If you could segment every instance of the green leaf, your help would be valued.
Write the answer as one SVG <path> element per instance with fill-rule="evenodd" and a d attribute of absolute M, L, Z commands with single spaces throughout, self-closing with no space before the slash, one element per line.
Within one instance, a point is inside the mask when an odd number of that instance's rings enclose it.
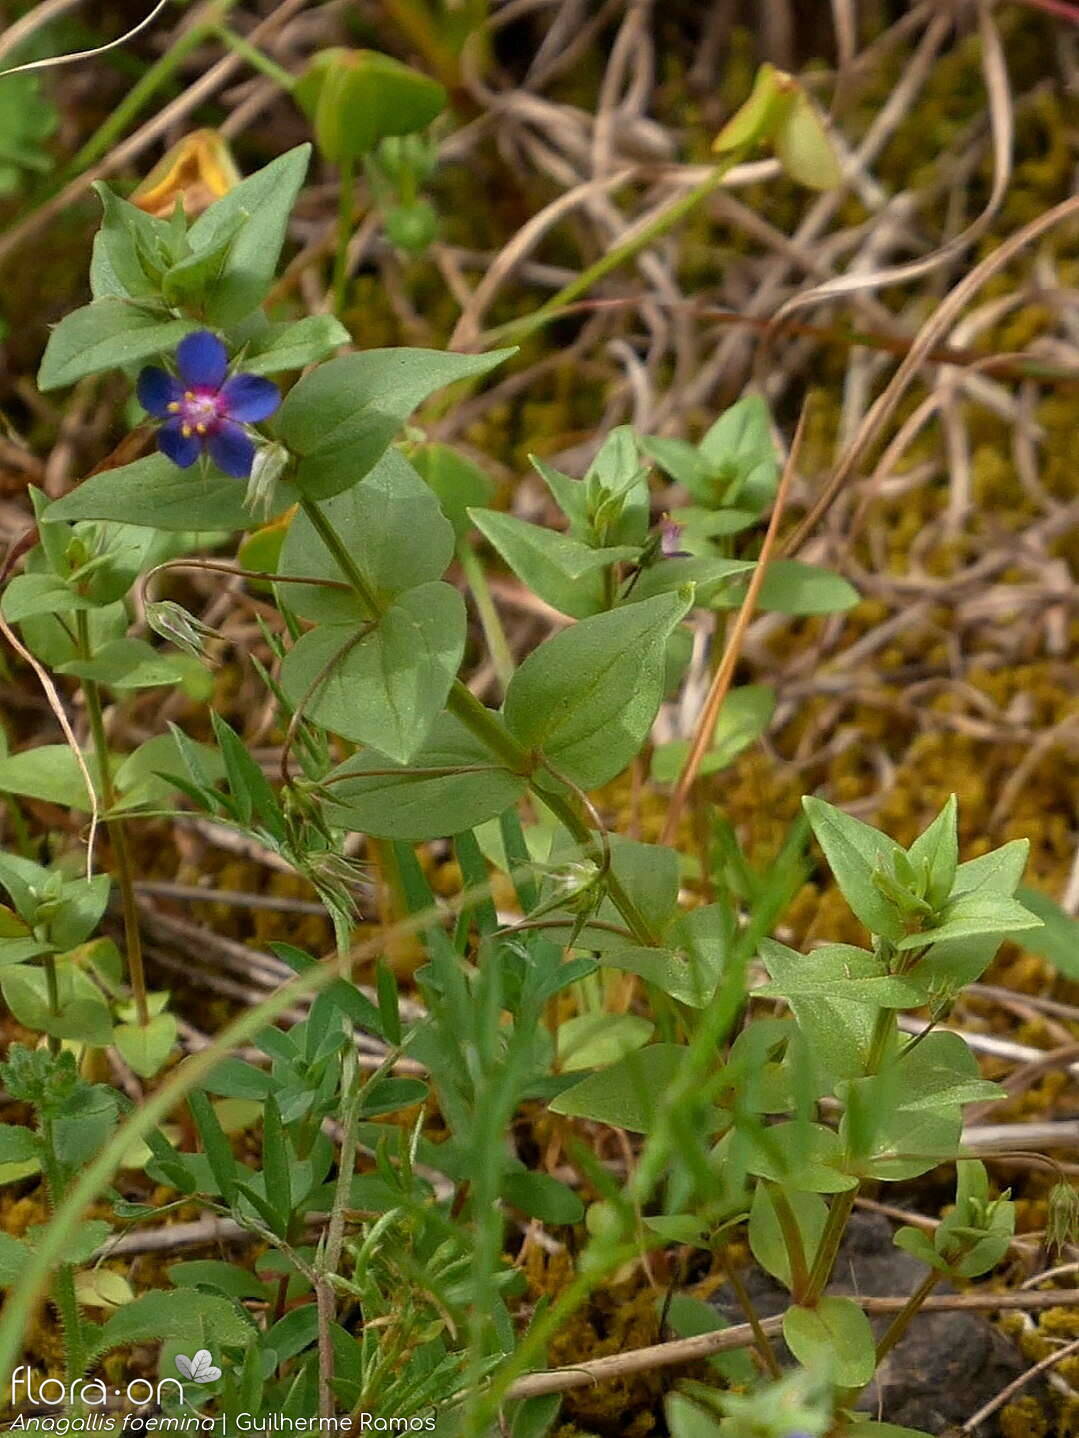
<path fill-rule="evenodd" d="M 1008 897 L 1015 893 L 1025 869 L 1029 846 L 1028 840 L 1016 840 L 978 858 L 958 865 L 950 899 L 976 895 L 984 897 Z M 946 983 L 956 989 L 979 978 L 987 967 L 1005 936 L 997 931 L 979 937 L 947 939 L 935 941 L 929 955 L 916 966 L 915 973 L 937 983 Z M 1031 933 L 1041 935 L 1044 931 L 1036 928 Z"/>
<path fill-rule="evenodd" d="M 1023 887 L 1018 890 L 1017 897 L 1024 907 L 1042 921 L 1043 929 L 1032 932 L 1025 932 L 1019 941 L 1024 948 L 1049 960 L 1062 975 L 1073 980 L 1079 980 L 1079 920 L 1068 914 L 1048 896 L 1038 891 Z"/>
<path fill-rule="evenodd" d="M 335 165 L 370 154 L 384 137 L 413 134 L 425 128 L 445 107 L 448 93 L 436 80 L 386 55 L 373 50 L 334 47 L 316 55 L 293 89 L 294 98 L 314 122 L 316 139 L 321 153 Z"/>
<path fill-rule="evenodd" d="M 98 650 L 91 659 L 75 659 L 56 666 L 57 671 L 85 680 L 89 679 L 121 691 L 139 688 L 156 687 L 175 684 L 184 677 L 184 667 L 172 656 L 160 652 L 144 640 L 132 637 L 112 641 Z"/>
<path fill-rule="evenodd" d="M 330 360 L 296 383 L 281 408 L 278 427 L 282 439 L 299 458 L 295 486 L 309 498 L 326 499 L 364 479 L 394 439 L 413 410 L 438 389 L 459 380 L 484 375 L 516 351 L 506 349 L 479 356 L 418 349 L 398 348 L 370 350 Z"/>
<path fill-rule="evenodd" d="M 115 769 L 114 782 L 122 797 L 120 808 L 166 803 L 176 793 L 175 787 L 161 775 L 173 774 L 179 777 L 187 775 L 187 768 L 174 732 L 154 735 L 122 760 Z M 225 768 L 219 749 L 195 742 L 184 737 L 190 753 L 197 755 L 207 785 L 212 785 L 224 777 Z"/>
<path fill-rule="evenodd" d="M 563 1396 L 560 1392 L 527 1398 L 509 1406 L 506 1417 L 512 1416 L 508 1430 L 508 1438 L 545 1438 L 554 1425 L 561 1407 Z"/>
<path fill-rule="evenodd" d="M 450 715 L 444 714 L 437 719 L 427 739 L 408 766 L 397 765 L 388 756 L 372 749 L 348 759 L 328 776 L 325 789 L 331 801 L 326 810 L 330 823 L 378 837 L 417 841 L 462 832 L 500 814 L 525 793 L 528 781 L 494 762 L 488 749 Z"/>
<path fill-rule="evenodd" d="M 632 1053 L 617 1063 L 591 1075 L 553 1099 L 549 1105 L 553 1112 L 572 1117 L 581 1117 L 636 1132 L 649 1132 L 656 1118 L 663 1095 L 680 1074 L 686 1053 L 685 1046 L 674 1044 L 656 1044 Z"/>
<path fill-rule="evenodd" d="M 926 880 L 923 895 L 933 909 L 939 909 L 949 897 L 956 874 L 958 862 L 957 801 L 953 794 L 929 827 L 915 840 L 908 850 L 908 856 L 917 878 Z"/>
<path fill-rule="evenodd" d="M 592 532 L 587 492 L 588 486 L 583 481 L 564 474 L 546 463 L 534 454 L 529 454 L 529 461 L 545 483 L 559 508 L 569 521 L 569 532 L 573 537 L 586 540 Z"/>
<path fill-rule="evenodd" d="M 267 1286 L 247 1271 L 233 1264 L 218 1260 L 189 1260 L 172 1264 L 167 1271 L 168 1278 L 178 1289 L 211 1288 L 229 1297 L 240 1300 L 249 1299 L 265 1302 L 270 1295 Z"/>
<path fill-rule="evenodd" d="M 0 1124 L 0 1164 L 21 1163 L 32 1159 L 36 1160 L 40 1151 L 40 1142 L 34 1131 L 30 1128 L 9 1124 Z"/>
<path fill-rule="evenodd" d="M 683 526 L 682 547 L 693 553 L 707 553 L 712 551 L 702 541 L 736 535 L 757 524 L 759 515 L 751 510 L 732 508 L 710 509 L 696 505 L 675 508 L 671 511 L 670 517 Z"/>
<path fill-rule="evenodd" d="M 806 187 L 817 190 L 833 189 L 840 185 L 843 177 L 837 157 L 817 108 L 802 86 L 796 84 L 793 91 L 792 102 L 783 112 L 774 135 L 774 148 L 783 168 L 790 177 Z"/>
<path fill-rule="evenodd" d="M 897 844 L 887 836 L 819 799 L 808 795 L 803 800 L 803 805 L 816 838 L 824 852 L 846 901 L 854 913 L 871 932 L 896 942 L 904 937 L 905 929 L 901 915 L 876 887 L 872 876 L 881 858 L 894 859 L 895 852 L 902 852 Z"/>
<path fill-rule="evenodd" d="M 1025 930 L 1042 928 L 1042 921 L 1013 899 L 979 893 L 960 896 L 949 904 L 937 926 L 907 935 L 896 944 L 897 951 L 909 951 L 942 942 L 982 937 L 993 933 L 1002 937 Z"/>
<path fill-rule="evenodd" d="M 842 612 L 855 606 L 861 599 L 856 589 L 843 577 L 829 570 L 796 560 L 774 559 L 769 562 L 757 598 L 758 610 L 799 616 Z M 709 602 L 716 608 L 739 608 L 744 599 L 747 587 L 747 582 L 736 582 L 720 590 Z"/>
<path fill-rule="evenodd" d="M 701 1218 L 687 1213 L 644 1216 L 643 1223 L 645 1227 L 656 1233 L 668 1243 L 689 1245 L 704 1248 L 708 1247 L 708 1227 Z"/>
<path fill-rule="evenodd" d="M 244 348 L 240 367 L 244 372 L 265 375 L 300 369 L 323 360 L 337 348 L 350 342 L 349 332 L 334 316 L 327 314 L 305 316 L 295 321 L 271 323 L 257 333 Z"/>
<path fill-rule="evenodd" d="M 231 234 L 239 216 L 244 222 L 234 237 L 222 268 L 205 290 L 204 319 L 214 326 L 229 326 L 245 318 L 262 302 L 273 280 L 286 233 L 288 219 L 307 171 L 311 146 L 305 143 L 283 154 L 245 180 L 214 203 L 190 226 L 187 238 L 194 254 L 215 251 L 224 237 Z"/>
<path fill-rule="evenodd" d="M 467 621 L 463 598 L 453 587 L 437 581 L 402 593 L 369 630 L 343 625 L 323 625 L 302 636 L 285 657 L 280 674 L 280 685 L 289 703 L 314 722 L 347 739 L 369 745 L 402 764 L 411 761 L 422 746 L 444 704 L 463 655 Z"/>
<path fill-rule="evenodd" d="M 262 1349 L 274 1353 L 278 1365 L 301 1352 L 316 1340 L 318 1329 L 318 1314 L 314 1304 L 309 1304 L 290 1310 L 270 1328 L 261 1341 Z"/>
<path fill-rule="evenodd" d="M 0 1164 L 0 1187 L 19 1181 L 40 1171 L 40 1163 L 37 1159 L 11 1163 Z"/>
<path fill-rule="evenodd" d="M 783 1336 L 795 1357 L 807 1368 L 821 1371 L 840 1388 L 861 1388 L 872 1379 L 876 1367 L 875 1342 L 869 1321 L 862 1309 L 849 1298 L 824 1296 L 813 1309 L 793 1305 L 784 1315 Z"/>
<path fill-rule="evenodd" d="M 761 684 L 740 686 L 729 693 L 718 714 L 710 748 L 706 751 L 699 770 L 701 774 L 716 772 L 726 767 L 766 731 L 774 714 L 776 695 L 772 686 Z M 674 783 L 689 755 L 690 741 L 676 740 L 657 747 L 652 757 L 651 776 L 658 783 Z"/>
<path fill-rule="evenodd" d="M 241 1060 L 226 1058 L 215 1065 L 204 1081 L 204 1087 L 212 1093 L 242 1100 L 256 1100 L 260 1102 L 274 1090 L 273 1077 L 265 1071 Z"/>
<path fill-rule="evenodd" d="M 130 301 L 113 297 L 104 297 L 66 315 L 51 332 L 38 374 L 38 387 L 43 391 L 64 387 L 88 375 L 138 364 L 173 349 L 184 336 L 198 328 L 193 322 L 165 316 L 162 311 L 148 309 Z"/>
<path fill-rule="evenodd" d="M 282 1235 L 287 1234 L 293 1206 L 292 1185 L 290 1173 L 291 1155 L 282 1122 L 280 1110 L 272 1094 L 265 1101 L 263 1107 L 263 1175 L 266 1194 L 277 1216 L 276 1231 Z"/>
<path fill-rule="evenodd" d="M 9 1288 L 16 1286 L 21 1279 L 23 1271 L 31 1257 L 31 1249 L 23 1240 L 0 1231 L 0 1287 Z"/>
<path fill-rule="evenodd" d="M 364 482 L 323 502 L 319 508 L 340 537 L 356 567 L 379 600 L 386 600 L 442 577 L 455 551 L 452 526 L 441 512 L 437 499 L 399 450 L 389 449 L 378 461 Z M 341 569 L 318 535 L 307 515 L 301 511 L 291 522 L 277 567 L 279 574 L 344 582 Z M 361 623 L 366 616 L 354 593 L 301 584 L 279 583 L 279 594 L 291 612 L 315 622 Z"/>
<path fill-rule="evenodd" d="M 984 855 L 959 865 L 950 895 L 953 900 L 966 895 L 1013 895 L 1025 870 L 1030 846 L 1027 838 L 1012 841 Z"/>
<path fill-rule="evenodd" d="M 184 256 L 171 265 L 162 277 L 161 290 L 165 302 L 172 308 L 185 308 L 199 314 L 208 314 L 209 300 L 224 275 L 235 245 L 247 221 L 245 213 L 235 213 L 228 225 L 222 226 L 212 243 Z"/>
<path fill-rule="evenodd" d="M 245 1348 L 255 1336 L 255 1329 L 238 1306 L 224 1297 L 183 1289 L 150 1291 L 123 1307 L 107 1321 L 94 1345 L 95 1353 L 103 1353 L 112 1349 L 137 1343 L 164 1341 L 203 1340 L 212 1348 L 235 1347 Z"/>
<path fill-rule="evenodd" d="M 693 494 L 712 496 L 713 471 L 703 457 L 694 446 L 681 439 L 657 436 L 639 436 L 640 449 L 650 458 L 669 476 Z"/>
<path fill-rule="evenodd" d="M 164 1066 L 176 1042 L 178 1029 L 175 1018 L 170 1013 L 159 1013 L 143 1025 L 135 1023 L 118 1025 L 114 1030 L 113 1042 L 128 1065 L 141 1077 L 150 1078 L 157 1074 Z"/>
<path fill-rule="evenodd" d="M 756 1185 L 749 1216 L 748 1239 L 754 1258 L 763 1269 L 777 1279 L 789 1290 L 793 1286 L 789 1252 L 776 1208 L 777 1199 L 769 1185 L 763 1182 Z M 828 1217 L 828 1205 L 818 1194 L 790 1190 L 780 1198 L 789 1206 L 800 1237 L 807 1270 L 811 1269 Z"/>
<path fill-rule="evenodd" d="M 543 600 L 561 612 L 579 619 L 598 614 L 608 607 L 604 571 L 617 561 L 635 558 L 640 551 L 628 546 L 594 549 L 569 536 L 519 519 L 512 515 L 486 509 L 472 509 L 468 512 L 473 522 L 524 584 Z"/>
<path fill-rule="evenodd" d="M 712 1304 L 689 1293 L 676 1293 L 659 1297 L 657 1308 L 665 1313 L 667 1326 L 678 1338 L 689 1338 L 723 1330 L 732 1325 Z M 756 1379 L 756 1368 L 749 1353 L 742 1348 L 712 1355 L 706 1360 L 710 1368 L 721 1375 L 730 1383 L 749 1385 Z"/>
<path fill-rule="evenodd" d="M 107 1143 L 116 1126 L 117 1106 L 115 1093 L 103 1085 L 92 1085 L 84 1088 L 65 1104 L 62 1116 L 54 1119 L 53 1136 L 56 1157 L 64 1164 L 75 1168 L 84 1164 Z M 100 1244 L 107 1235 L 108 1227 L 101 1220 L 82 1224 L 79 1233 L 87 1254 Z"/>
<path fill-rule="evenodd" d="M 71 964 L 59 964 L 56 969 L 60 1011 L 53 1013 L 44 970 L 23 966 L 9 968 L 0 973 L 0 990 L 14 1017 L 25 1027 L 63 1039 L 75 1039 L 101 1048 L 112 1042 L 112 1026 L 108 1006 L 100 991 L 90 978 Z"/>
<path fill-rule="evenodd" d="M 699 450 L 711 477 L 702 488 L 690 491 L 713 506 L 718 504 L 760 511 L 770 502 L 775 492 L 779 469 L 768 406 L 763 396 L 751 394 L 744 397 L 724 412 L 709 429 L 700 441 Z"/>
<path fill-rule="evenodd" d="M 649 469 L 640 463 L 637 437 L 631 425 L 623 424 L 612 429 L 602 443 L 585 476 L 585 492 L 591 513 L 590 526 L 603 543 L 642 546 L 647 538 L 650 515 L 650 500 L 647 477 Z"/>
<path fill-rule="evenodd" d="M 73 752 L 67 744 L 42 745 L 0 758 L 0 792 L 19 795 L 89 813 L 92 807 L 84 779 Z M 97 766 L 91 756 L 84 756 L 92 778 L 98 782 Z"/>
<path fill-rule="evenodd" d="M 947 1270 L 947 1264 L 937 1252 L 932 1241 L 919 1229 L 909 1226 L 903 1226 L 896 1231 L 893 1237 L 894 1245 L 935 1270 L 943 1272 Z"/>
<path fill-rule="evenodd" d="M 636 1015 L 599 1012 L 581 1015 L 564 1020 L 558 1027 L 557 1043 L 559 1065 L 563 1073 L 606 1066 L 643 1047 L 652 1036 L 655 1026 L 648 1020 Z"/>
<path fill-rule="evenodd" d="M 858 1161 L 858 1171 L 864 1177 L 900 1182 L 915 1178 L 956 1157 L 961 1145 L 962 1121 L 959 1110 L 903 1108 L 892 1114 L 881 1124 L 868 1153 Z"/>
<path fill-rule="evenodd" d="M 47 930 L 49 936 L 58 949 L 65 951 L 73 949 L 89 937 L 100 921 L 107 905 L 111 884 L 110 876 L 103 874 L 88 878 L 78 878 L 64 883 L 62 890 L 63 902 L 59 910 L 48 922 Z"/>
<path fill-rule="evenodd" d="M 133 1300 L 134 1293 L 126 1277 L 116 1271 L 101 1267 L 82 1271 L 76 1274 L 74 1280 L 77 1301 L 80 1307 L 104 1310 L 110 1312 Z"/>
<path fill-rule="evenodd" d="M 703 1008 L 715 992 L 716 975 L 712 967 L 701 964 L 691 957 L 684 957 L 666 948 L 618 947 L 603 953 L 604 966 L 633 973 L 679 1002 L 692 1007 Z"/>
<path fill-rule="evenodd" d="M 672 1438 L 723 1438 L 723 1432 L 718 1418 L 680 1392 L 674 1390 L 666 1397 L 664 1406 L 667 1425 Z"/>
<path fill-rule="evenodd" d="M 687 937 L 680 932 L 678 905 L 680 873 L 677 853 L 669 847 L 632 840 L 613 833 L 610 837 L 611 870 L 648 924 L 658 933 L 663 933 L 670 924 L 672 944 L 682 944 Z M 588 922 L 580 932 L 578 946 L 605 954 L 631 946 L 633 941 L 624 935 Z M 578 844 L 563 834 L 554 843 L 548 856 L 552 865 L 557 866 L 586 860 L 590 857 Z M 621 915 L 606 897 L 592 917 L 616 928 L 622 927 Z M 544 882 L 541 896 L 545 905 L 559 896 L 555 878 Z M 551 934 L 561 942 L 565 942 L 565 929 L 560 927 Z M 551 917 L 568 918 L 569 911 L 559 907 Z"/>
<path fill-rule="evenodd" d="M 195 1122 L 214 1184 L 230 1206 L 236 1202 L 240 1174 L 249 1174 L 250 1170 L 236 1162 L 230 1143 L 221 1126 L 214 1108 L 201 1090 L 195 1090 L 188 1095 L 188 1105 Z"/>
<path fill-rule="evenodd" d="M 747 577 L 756 568 L 756 561 L 708 556 L 662 559 L 645 568 L 633 591 L 634 598 L 639 601 L 660 594 L 670 593 L 688 585 L 694 585 L 694 603 L 698 605 L 713 605 L 718 596 L 733 594 L 740 578 Z"/>
<path fill-rule="evenodd" d="M 975 1056 L 958 1033 L 937 1031 L 929 1034 L 908 1052 L 901 1052 L 882 1072 L 882 1078 L 894 1071 L 903 1109 L 909 1110 L 944 1107 L 999 1098 L 1001 1091 L 998 1085 L 983 1079 Z"/>
<path fill-rule="evenodd" d="M 534 649 L 515 673 L 507 689 L 504 711 L 507 726 L 515 739 L 530 750 L 539 751 L 572 782 L 588 789 L 607 782 L 624 769 L 646 740 L 663 694 L 666 639 L 691 606 L 688 598 L 680 594 L 645 600 L 581 621 Z"/>
<path fill-rule="evenodd" d="M 516 1169 L 505 1173 L 501 1182 L 501 1194 L 506 1201 L 529 1216 L 551 1225 L 568 1225 L 580 1222 L 584 1215 L 584 1205 L 576 1193 L 564 1184 L 544 1173 Z"/>
<path fill-rule="evenodd" d="M 366 1091 L 361 1110 L 362 1117 L 370 1117 L 397 1111 L 423 1102 L 428 1094 L 428 1088 L 422 1081 L 410 1078 L 384 1078 L 375 1083 Z"/>
<path fill-rule="evenodd" d="M 932 1438 L 923 1430 L 916 1430 L 904 1426 L 872 1420 L 857 1420 L 845 1429 L 844 1438 Z"/>
<path fill-rule="evenodd" d="M 29 936 L 31 932 L 29 925 L 11 909 L 6 906 L 0 905 L 0 942 L 14 939 L 21 940 Z"/>
<path fill-rule="evenodd" d="M 678 916 L 678 900 L 681 878 L 678 857 L 674 850 L 664 845 L 646 843 L 617 834 L 610 836 L 611 869 L 648 923 L 659 932 Z M 599 916 L 616 921 L 619 915 L 608 899 L 599 911 Z M 575 844 L 569 846 L 568 851 L 576 854 L 580 852 Z M 588 937 L 590 945 L 595 935 L 590 933 Z M 557 849 L 551 856 L 553 860 L 558 854 Z"/>
<path fill-rule="evenodd" d="M 778 956 L 775 950 L 783 948 L 770 940 L 764 940 L 773 959 L 786 975 L 783 980 L 754 990 L 759 997 L 812 998 L 827 998 L 866 1004 L 872 1007 L 897 1008 L 916 1007 L 926 1002 L 927 992 L 923 985 L 907 977 L 890 974 L 884 960 L 876 955 L 849 945 L 837 944 L 823 946 L 800 958 L 792 969 L 782 960 L 794 953 L 791 949 Z"/>
<path fill-rule="evenodd" d="M 409 457 L 416 470 L 436 495 L 443 512 L 452 525 L 459 540 L 473 529 L 468 513 L 471 507 L 488 505 L 494 493 L 495 483 L 486 472 L 464 455 L 447 445 L 439 443 L 424 443 L 410 448 Z"/>
<path fill-rule="evenodd" d="M 66 613 L 97 608 L 97 600 L 76 593 L 66 581 L 51 573 L 30 572 L 18 575 L 7 584 L 0 604 L 5 618 L 12 624 L 34 615 Z"/>
<path fill-rule="evenodd" d="M 171 252 L 171 227 L 167 221 L 150 215 L 117 195 L 103 182 L 99 181 L 92 185 L 103 207 L 102 223 L 94 239 L 90 273 L 91 291 L 95 300 L 110 296 L 129 299 L 157 299 L 159 291 L 157 280 L 148 272 L 144 261 L 149 261 L 154 268 L 166 268 Z"/>
<path fill-rule="evenodd" d="M 865 1071 L 873 1036 L 874 1010 L 869 1003 L 846 999 L 840 990 L 833 996 L 804 995 L 796 991 L 799 977 L 807 958 L 772 939 L 763 939 L 760 944 L 760 954 L 778 989 L 792 988 L 790 1005 L 817 1061 L 834 1080 L 859 1078 Z"/>
<path fill-rule="evenodd" d="M 714 141 L 712 148 L 715 153 L 724 154 L 761 144 L 773 136 L 783 114 L 790 104 L 790 90 L 794 80 L 767 61 L 758 68 L 750 94 L 725 124 Z"/>
<path fill-rule="evenodd" d="M 748 1171 L 759 1177 L 770 1179 L 789 1189 L 818 1193 L 840 1192 L 855 1187 L 857 1179 L 843 1171 L 844 1151 L 839 1136 L 832 1130 L 820 1124 L 802 1121 L 776 1123 L 766 1128 L 742 1128 L 735 1131 L 733 1151 L 743 1158 Z"/>
<path fill-rule="evenodd" d="M 70 493 L 52 504 L 47 512 L 49 520 L 108 519 L 169 531 L 222 531 L 249 528 L 253 518 L 244 504 L 244 483 L 210 468 L 180 469 L 161 454 L 153 454 L 130 464 L 91 476 Z M 287 508 L 291 501 L 288 485 L 278 483 L 276 509 Z"/>

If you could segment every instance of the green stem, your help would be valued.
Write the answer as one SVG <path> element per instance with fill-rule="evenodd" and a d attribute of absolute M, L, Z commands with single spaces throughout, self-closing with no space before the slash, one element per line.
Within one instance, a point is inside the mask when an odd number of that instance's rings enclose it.
<path fill-rule="evenodd" d="M 43 967 L 45 975 L 49 1011 L 54 1017 L 58 1017 L 60 1013 L 60 1004 L 58 978 L 55 957 L 51 952 L 43 956 Z M 62 1046 L 60 1038 L 56 1035 L 50 1033 L 48 1037 L 48 1047 L 51 1053 L 58 1054 Z"/>
<path fill-rule="evenodd" d="M 787 1252 L 791 1278 L 791 1295 L 794 1303 L 801 1304 L 809 1282 L 809 1272 L 802 1235 L 789 1200 L 780 1185 L 765 1180 Z"/>
<path fill-rule="evenodd" d="M 208 27 L 212 34 L 236 54 L 242 58 L 255 70 L 272 80 L 287 92 L 291 92 L 297 80 L 289 71 L 247 41 L 247 39 L 223 24 L 215 24 Z"/>
<path fill-rule="evenodd" d="M 444 42 L 440 26 L 422 0 L 382 0 L 382 7 L 399 29 L 416 48 L 434 71 L 438 79 L 452 92 L 461 88 L 461 72 L 459 59 L 450 46 Z"/>
<path fill-rule="evenodd" d="M 65 1359 L 65 1374 L 69 1387 L 83 1377 L 84 1353 L 83 1334 L 75 1287 L 74 1268 L 71 1264 L 60 1263 L 53 1274 L 52 1297 L 60 1317 Z M 63 1197 L 63 1181 L 61 1169 L 55 1155 L 53 1122 L 42 1114 L 40 1119 L 42 1140 L 42 1165 L 51 1212 L 55 1212 Z"/>
<path fill-rule="evenodd" d="M 857 1184 L 850 1189 L 836 1196 L 832 1203 L 809 1278 L 804 1299 L 805 1306 L 814 1306 L 830 1280 L 840 1245 L 861 1186 Z M 896 1026 L 893 1011 L 881 1009 L 877 1014 L 866 1064 L 866 1075 L 870 1076 L 878 1071 Z"/>
<path fill-rule="evenodd" d="M 605 880 L 606 893 L 624 919 L 639 943 L 646 947 L 657 947 L 660 939 L 612 870 L 608 870 Z M 537 794 L 563 825 L 582 846 L 591 847 L 594 842 L 593 832 L 566 796 L 545 790 L 536 790 Z"/>
<path fill-rule="evenodd" d="M 181 34 L 169 51 L 150 67 L 111 112 L 108 117 L 74 157 L 65 171 L 66 175 L 81 173 L 108 153 L 164 84 L 168 82 L 192 52 L 215 34 L 217 27 L 238 0 L 219 0 L 208 19 Z"/>
<path fill-rule="evenodd" d="M 334 527 L 318 503 L 303 495 L 300 502 L 304 513 L 359 598 L 367 613 L 367 618 L 377 620 L 381 615 L 383 607 Z"/>
<path fill-rule="evenodd" d="M 703 181 L 679 197 L 590 266 L 531 314 L 509 322 L 485 333 L 483 339 L 487 342 L 514 342 L 525 337 L 554 318 L 568 305 L 587 292 L 598 282 L 673 229 L 722 184 L 728 173 L 744 156 L 740 149 L 728 154 Z"/>
<path fill-rule="evenodd" d="M 458 559 L 472 594 L 502 692 L 504 693 L 514 672 L 514 660 L 498 613 L 493 601 L 485 570 L 474 550 L 467 540 L 462 539 L 457 548 Z"/>
<path fill-rule="evenodd" d="M 333 1419 L 335 1406 L 333 1393 L 334 1359 L 331 1327 L 336 1315 L 336 1297 L 332 1280 L 339 1270 L 343 1245 L 346 1210 L 351 1206 L 351 1186 L 356 1156 L 356 1127 L 359 1111 L 359 1098 L 363 1085 L 357 1082 L 358 1070 L 354 1048 L 350 1041 L 342 1066 L 342 1088 L 345 1094 L 345 1104 L 342 1116 L 343 1130 L 335 1189 L 321 1260 L 317 1265 L 319 1276 L 317 1288 L 319 1331 L 319 1405 L 321 1419 Z"/>
<path fill-rule="evenodd" d="M 736 1299 L 754 1334 L 757 1350 L 764 1365 L 773 1379 L 782 1378 L 782 1370 L 773 1345 L 763 1326 L 747 1289 L 741 1278 L 736 1265 L 728 1264 L 726 1268 L 728 1282 L 735 1295 Z"/>
<path fill-rule="evenodd" d="M 494 713 L 483 704 L 460 679 L 455 679 L 447 698 L 447 708 L 477 739 L 515 773 L 530 778 L 536 765 L 533 756 L 514 740 Z M 308 497 L 302 497 L 301 507 L 362 603 L 370 618 L 378 619 L 383 607 L 334 527 L 318 503 Z M 607 892 L 639 942 L 646 946 L 655 946 L 659 940 L 615 874 L 607 875 Z M 539 795 L 560 821 L 580 843 L 590 846 L 593 841 L 592 832 L 566 796 L 542 790 Z"/>
<path fill-rule="evenodd" d="M 127 969 L 139 1025 L 145 1027 L 150 1021 L 140 932 L 132 869 L 123 821 L 113 816 L 117 798 L 105 730 L 100 692 L 96 681 L 86 679 L 82 686 L 100 780 L 102 798 L 106 813 L 106 826 L 112 848 L 123 912 Z M 76 616 L 78 644 L 81 657 L 88 660 L 93 656 L 86 611 L 79 611 Z"/>
<path fill-rule="evenodd" d="M 336 249 L 333 277 L 334 313 L 340 318 L 345 311 L 348 283 L 348 246 L 353 233 L 354 220 L 355 160 L 349 153 L 342 157 L 339 168 L 339 181 Z"/>
<path fill-rule="evenodd" d="M 940 1280 L 941 1276 L 936 1270 L 931 1270 L 919 1286 L 909 1297 L 902 1310 L 897 1313 L 878 1343 L 876 1351 L 876 1363 L 878 1367 L 885 1357 L 904 1335 L 912 1320 Z"/>

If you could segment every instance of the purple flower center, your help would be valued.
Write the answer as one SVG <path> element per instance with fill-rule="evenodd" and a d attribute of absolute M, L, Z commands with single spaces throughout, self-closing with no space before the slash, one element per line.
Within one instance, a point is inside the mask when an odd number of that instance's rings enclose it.
<path fill-rule="evenodd" d="M 178 416 L 183 437 L 208 435 L 215 432 L 229 412 L 227 403 L 220 392 L 202 388 L 184 390 L 181 399 L 169 403 L 167 407 L 169 412 Z"/>

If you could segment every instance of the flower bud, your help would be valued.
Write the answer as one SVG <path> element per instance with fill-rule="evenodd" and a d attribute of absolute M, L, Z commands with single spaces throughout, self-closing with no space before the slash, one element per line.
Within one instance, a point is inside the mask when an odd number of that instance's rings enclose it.
<path fill-rule="evenodd" d="M 1049 1193 L 1045 1235 L 1046 1248 L 1059 1254 L 1079 1238 L 1079 1196 L 1074 1185 L 1061 1180 Z"/>
<path fill-rule="evenodd" d="M 224 637 L 220 632 L 204 624 L 180 605 L 171 600 L 147 602 L 145 613 L 148 625 L 154 632 L 194 658 L 202 660 L 206 657 L 205 641 L 209 639 L 220 639 Z"/>
<path fill-rule="evenodd" d="M 256 448 L 244 501 L 245 506 L 254 514 L 268 520 L 272 513 L 277 483 L 287 468 L 291 458 L 289 449 L 277 442 L 260 445 Z"/>

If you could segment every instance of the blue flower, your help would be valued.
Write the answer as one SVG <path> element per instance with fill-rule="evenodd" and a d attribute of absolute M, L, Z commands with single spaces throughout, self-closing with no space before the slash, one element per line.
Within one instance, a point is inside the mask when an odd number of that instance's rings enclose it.
<path fill-rule="evenodd" d="M 280 392 L 272 382 L 260 376 L 241 372 L 228 377 L 228 354 L 222 341 L 210 331 L 199 331 L 186 336 L 176 348 L 176 377 L 160 367 L 144 367 L 137 380 L 137 399 L 150 416 L 162 420 L 157 439 L 158 449 L 177 466 L 188 469 L 203 452 L 225 473 L 238 479 L 250 475 L 255 453 L 254 440 L 243 426 L 267 419 L 280 405 Z"/>

